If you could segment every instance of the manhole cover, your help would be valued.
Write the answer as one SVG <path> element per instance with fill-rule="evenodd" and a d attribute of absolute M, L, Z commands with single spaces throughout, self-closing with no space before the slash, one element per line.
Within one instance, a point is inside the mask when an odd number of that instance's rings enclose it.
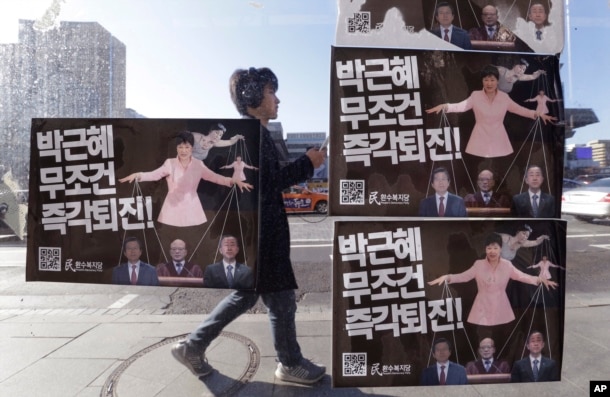
<path fill-rule="evenodd" d="M 179 395 L 179 390 L 176 390 L 177 374 L 187 372 L 189 381 L 195 378 L 188 370 L 172 358 L 168 347 L 185 338 L 187 334 L 165 339 L 142 350 L 130 357 L 114 370 L 105 382 L 99 397 L 130 397 L 136 394 L 133 390 L 137 387 L 142 394 L 148 396 L 162 391 L 163 387 L 172 383 L 172 395 Z M 207 387 L 213 387 L 213 394 L 219 396 L 228 396 L 234 394 L 252 379 L 260 364 L 260 353 L 253 341 L 239 334 L 223 331 L 206 352 L 206 356 L 212 365 L 222 373 L 231 374 L 231 376 L 218 376 L 218 382 L 214 381 L 217 372 L 205 378 Z M 145 368 L 159 368 L 159 373 L 144 373 L 141 367 L 147 359 L 154 360 L 155 365 L 149 365 Z M 239 355 L 239 350 L 243 350 L 246 358 L 243 369 L 240 373 L 238 362 L 234 361 Z M 176 371 L 168 371 L 162 360 L 170 360 Z M 216 356 L 221 360 L 225 358 L 231 360 L 230 365 L 223 366 L 222 362 L 216 362 Z M 200 381 L 198 386 L 206 387 Z M 155 355 L 162 354 L 161 360 Z M 165 348 L 168 352 L 159 352 Z M 147 375 L 152 379 L 147 382 Z M 128 383 L 137 383 L 137 385 L 132 385 Z M 214 385 L 208 385 L 208 381 Z M 240 345 L 244 349 L 239 349 Z M 125 396 L 120 394 L 124 392 Z"/>

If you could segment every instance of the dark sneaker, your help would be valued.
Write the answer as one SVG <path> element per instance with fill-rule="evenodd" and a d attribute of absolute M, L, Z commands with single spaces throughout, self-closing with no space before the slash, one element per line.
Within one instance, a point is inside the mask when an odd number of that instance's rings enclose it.
<path fill-rule="evenodd" d="M 213 367 L 207 363 L 204 354 L 194 351 L 189 345 L 186 340 L 183 340 L 174 345 L 171 350 L 173 357 L 178 361 L 189 369 L 192 373 L 198 377 L 204 377 L 212 373 Z"/>
<path fill-rule="evenodd" d="M 325 366 L 315 364 L 308 360 L 303 358 L 299 364 L 291 367 L 285 366 L 281 363 L 279 363 L 275 372 L 275 376 L 279 379 L 286 382 L 291 382 L 303 384 L 312 384 L 320 380 L 325 374 L 326 370 Z"/>

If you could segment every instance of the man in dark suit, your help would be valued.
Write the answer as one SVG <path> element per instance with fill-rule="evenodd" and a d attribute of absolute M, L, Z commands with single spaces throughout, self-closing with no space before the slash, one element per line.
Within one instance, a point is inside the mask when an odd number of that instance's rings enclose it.
<path fill-rule="evenodd" d="M 439 167 L 433 170 L 431 181 L 431 185 L 435 191 L 435 194 L 424 199 L 420 202 L 418 215 L 426 217 L 466 217 L 467 213 L 463 199 L 456 195 L 449 193 L 448 189 L 450 185 L 450 179 L 448 171 L 443 167 Z"/>
<path fill-rule="evenodd" d="M 451 356 L 451 349 L 450 342 L 444 338 L 437 338 L 433 344 L 433 356 L 437 363 L 427 368 L 422 372 L 420 385 L 463 385 L 467 384 L 467 378 L 465 368 L 459 364 L 449 361 L 449 357 Z"/>
<path fill-rule="evenodd" d="M 253 274 L 251 269 L 245 264 L 237 263 L 236 257 L 239 252 L 239 244 L 236 237 L 229 235 L 224 235 L 221 239 L 219 245 L 219 251 L 222 256 L 222 261 L 206 267 L 203 278 L 203 287 L 214 288 L 253 289 Z"/>
<path fill-rule="evenodd" d="M 499 360 L 494 358 L 495 351 L 495 344 L 492 338 L 485 338 L 480 341 L 478 352 L 480 358 L 475 361 L 468 362 L 466 366 L 466 372 L 471 375 L 480 374 L 491 374 L 504 373 L 508 374 L 510 371 L 510 365 L 504 360 Z"/>
<path fill-rule="evenodd" d="M 492 171 L 485 169 L 480 172 L 477 179 L 477 184 L 479 189 L 476 193 L 467 195 L 464 199 L 466 207 L 473 208 L 510 208 L 511 203 L 510 198 L 506 195 L 493 191 L 495 184 L 494 175 Z"/>
<path fill-rule="evenodd" d="M 511 211 L 511 215 L 515 217 L 548 218 L 553 218 L 557 217 L 555 199 L 552 195 L 541 191 L 541 187 L 544 181 L 543 172 L 540 166 L 535 165 L 531 165 L 527 168 L 525 182 L 529 186 L 526 192 L 519 194 L 513 196 Z"/>
<path fill-rule="evenodd" d="M 112 273 L 112 283 L 126 285 L 144 285 L 155 286 L 159 285 L 157 274 L 155 268 L 149 264 L 140 261 L 140 257 L 142 253 L 140 241 L 135 237 L 129 237 L 125 239 L 123 246 L 123 255 L 127 258 L 127 262 L 115 267 Z"/>
<path fill-rule="evenodd" d="M 528 336 L 527 347 L 529 351 L 529 356 L 515 362 L 511 374 L 511 382 L 533 382 L 556 381 L 560 380 L 558 367 L 555 361 L 542 355 L 541 353 L 544 347 L 544 335 L 538 331 L 534 331 Z"/>
<path fill-rule="evenodd" d="M 188 251 L 186 247 L 186 244 L 183 240 L 177 239 L 170 243 L 170 252 L 171 260 L 167 263 L 162 263 L 157 266 L 156 270 L 159 277 L 176 277 L 199 278 L 203 278 L 203 273 L 200 267 L 193 263 L 186 261 L 186 256 L 188 255 Z"/>
<path fill-rule="evenodd" d="M 473 48 L 468 34 L 465 30 L 455 26 L 452 23 L 454 19 L 454 14 L 453 7 L 447 2 L 439 2 L 435 10 L 435 18 L 439 25 L 439 28 L 433 29 L 432 33 L 445 40 L 463 49 L 469 50 Z"/>
<path fill-rule="evenodd" d="M 527 18 L 529 22 L 530 21 L 534 23 L 535 34 L 536 40 L 544 40 L 546 35 L 545 28 L 550 24 L 548 20 L 548 14 L 546 5 L 542 2 L 538 1 L 533 1 L 535 2 L 530 3 L 530 7 Z"/>

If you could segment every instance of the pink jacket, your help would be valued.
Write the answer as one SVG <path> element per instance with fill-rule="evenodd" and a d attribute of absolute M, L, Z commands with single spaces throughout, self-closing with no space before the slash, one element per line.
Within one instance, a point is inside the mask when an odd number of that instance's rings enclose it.
<path fill-rule="evenodd" d="M 224 166 L 224 168 L 232 168 L 234 169 L 233 174 L 233 178 L 239 178 L 240 181 L 244 181 L 246 180 L 246 176 L 244 172 L 245 167 L 246 168 L 253 169 L 254 167 L 249 165 L 242 161 L 241 162 L 235 161 L 234 162 L 228 165 Z"/>
<path fill-rule="evenodd" d="M 535 119 L 535 111 L 521 106 L 517 104 L 505 93 L 498 90 L 494 100 L 490 101 L 483 90 L 472 92 L 471 96 L 462 102 L 448 105 L 447 113 L 458 113 L 467 111 L 472 109 L 474 113 L 476 121 L 465 151 L 470 154 L 481 157 L 489 158 L 505 156 L 511 154 L 513 150 L 506 130 L 503 123 L 506 112 L 514 113 L 524 117 Z"/>
<path fill-rule="evenodd" d="M 557 267 L 554 264 L 547 260 L 547 261 L 542 260 L 538 263 L 537 264 L 532 266 L 532 268 L 540 268 L 540 277 L 543 277 L 547 279 L 551 279 L 552 277 L 551 273 L 550 272 L 550 267 Z"/>
<path fill-rule="evenodd" d="M 547 106 L 547 101 L 550 101 L 550 98 L 545 95 L 543 96 L 537 95 L 537 96 L 531 99 L 525 100 L 528 102 L 537 102 L 537 104 L 536 111 L 540 114 L 548 114 L 549 110 Z"/>
<path fill-rule="evenodd" d="M 231 178 L 222 176 L 213 172 L 200 160 L 192 158 L 189 164 L 186 168 L 182 166 L 177 158 L 166 159 L 161 167 L 151 172 L 143 172 L 139 181 L 156 181 L 165 177 L 168 187 L 168 192 L 161 209 L 158 221 L 165 224 L 182 227 L 204 224 L 207 220 L 197 193 L 197 188 L 200 180 L 203 179 L 221 185 L 230 187 L 232 183 Z"/>
<path fill-rule="evenodd" d="M 470 323 L 489 326 L 507 323 L 515 319 L 515 317 L 506 292 L 506 287 L 510 279 L 533 285 L 538 285 L 538 277 L 532 276 L 524 273 L 515 268 L 508 260 L 501 258 L 499 263 L 494 271 L 490 263 L 485 259 L 475 261 L 472 267 L 465 271 L 459 274 L 451 275 L 449 283 L 461 283 L 476 279 L 478 292 L 476 296 L 467 320 Z"/>

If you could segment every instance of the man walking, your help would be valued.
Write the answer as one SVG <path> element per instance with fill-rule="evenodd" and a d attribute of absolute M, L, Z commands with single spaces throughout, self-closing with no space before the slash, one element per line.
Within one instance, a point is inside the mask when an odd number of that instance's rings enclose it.
<path fill-rule="evenodd" d="M 325 151 L 310 149 L 307 153 L 285 167 L 280 167 L 278 152 L 267 128 L 269 121 L 277 118 L 279 100 L 276 95 L 278 84 L 275 74 L 268 68 L 237 69 L 230 78 L 231 97 L 241 116 L 261 120 L 261 153 L 260 168 L 261 208 L 259 246 L 259 261 L 256 266 L 257 277 L 254 291 L 235 291 L 221 301 L 208 317 L 184 340 L 173 346 L 172 355 L 198 377 L 209 375 L 213 370 L 205 358 L 205 350 L 220 333 L 224 327 L 256 304 L 260 296 L 268 310 L 274 345 L 279 363 L 275 372 L 276 377 L 284 381 L 313 385 L 325 375 L 326 367 L 315 364 L 303 357 L 296 336 L 296 326 L 295 322 L 296 304 L 295 290 L 297 286 L 290 258 L 290 244 L 289 227 L 281 193 L 283 189 L 311 177 L 313 170 L 321 165 L 325 158 Z"/>

